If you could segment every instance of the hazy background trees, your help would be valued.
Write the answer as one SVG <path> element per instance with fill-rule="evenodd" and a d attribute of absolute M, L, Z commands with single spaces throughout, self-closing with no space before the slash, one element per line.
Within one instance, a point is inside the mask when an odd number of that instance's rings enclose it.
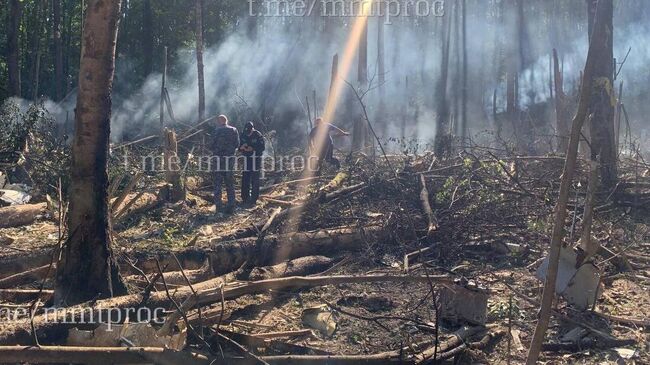
<path fill-rule="evenodd" d="M 439 122 L 457 137 L 485 135 L 482 131 L 503 131 L 505 140 L 518 140 L 518 153 L 545 152 L 558 146 L 547 146 L 555 133 L 555 92 L 552 49 L 558 49 L 558 70 L 562 73 L 566 108 L 574 108 L 577 86 L 588 43 L 588 2 L 565 0 L 446 0 L 444 17 L 397 17 L 379 31 L 377 18 L 368 22 L 367 70 L 370 88 L 384 84 L 366 96 L 371 118 L 379 124 L 382 137 L 418 137 L 423 145 L 434 140 Z M 236 124 L 251 119 L 260 120 L 263 131 L 276 130 L 280 147 L 302 146 L 299 136 L 306 133 L 308 124 L 303 102 L 308 95 L 312 109 L 322 110 L 327 99 L 332 55 L 342 52 L 352 19 L 344 17 L 249 17 L 249 3 L 239 0 L 205 1 L 153 0 L 128 0 L 122 5 L 117 51 L 112 140 L 120 141 L 150 134 L 158 124 L 158 104 L 164 47 L 168 48 L 168 87 L 178 121 L 189 125 L 200 119 L 197 50 L 204 50 L 205 114 L 229 113 Z M 30 100 L 41 97 L 61 103 L 52 111 L 70 134 L 74 114 L 84 0 L 5 0 L 0 12 L 5 32 L 0 33 L 0 101 L 14 95 Z M 644 102 L 650 89 L 650 54 L 642 45 L 650 40 L 650 12 L 644 0 L 614 1 L 613 16 L 614 41 L 613 52 L 619 67 L 629 47 L 633 48 L 618 78 L 611 80 L 616 90 L 623 79 L 626 106 L 632 127 L 641 134 L 649 106 Z M 358 112 L 356 103 L 343 103 L 335 122 L 351 129 Z M 381 69 L 386 70 L 379 75 L 380 34 L 384 38 Z M 202 27 L 196 23 L 198 8 L 202 14 Z M 356 81 L 357 74 L 347 76 L 349 81 Z M 197 37 L 198 28 L 203 28 L 202 37 Z M 197 47 L 197 40 L 202 38 L 203 47 Z M 450 46 L 443 56 L 448 37 Z"/>

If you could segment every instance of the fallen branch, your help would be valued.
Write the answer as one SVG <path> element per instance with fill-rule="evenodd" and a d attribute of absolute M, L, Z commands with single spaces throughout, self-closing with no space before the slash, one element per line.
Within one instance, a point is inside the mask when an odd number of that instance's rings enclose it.
<path fill-rule="evenodd" d="M 0 350 L 0 358 L 3 362 L 38 363 L 71 363 L 90 364 L 105 363 L 109 364 L 122 363 L 143 364 L 152 362 L 163 365 L 175 365 L 179 364 L 196 365 L 207 365 L 211 363 L 206 356 L 184 351 L 176 351 L 162 348 L 140 347 L 87 347 L 53 346 L 30 347 L 20 346 L 2 346 Z"/>
<path fill-rule="evenodd" d="M 582 351 L 590 349 L 596 349 L 603 350 L 618 347 L 628 346 L 636 344 L 636 340 L 630 339 L 596 340 L 591 338 L 585 338 L 577 342 L 563 343 L 545 343 L 541 346 L 543 351 L 555 352 L 564 351 L 573 352 Z"/>
<path fill-rule="evenodd" d="M 416 364 L 431 364 L 441 360 L 445 359 L 444 353 L 448 352 L 458 347 L 463 346 L 468 339 L 486 330 L 486 328 L 482 326 L 464 326 L 453 333 L 451 338 L 438 345 L 437 344 L 421 353 L 416 355 Z M 437 357 L 433 355 L 437 353 Z"/>
<path fill-rule="evenodd" d="M 308 336 L 313 336 L 312 330 L 308 329 L 304 329 L 302 330 L 273 332 L 261 333 L 252 334 L 252 336 L 264 339 L 282 338 L 286 338 Z"/>
<path fill-rule="evenodd" d="M 19 273 L 0 279 L 0 288 L 9 288 L 31 283 L 38 280 L 42 280 L 44 276 L 48 274 L 50 265 L 46 265 L 40 267 Z M 53 270 L 50 274 L 54 274 Z"/>
<path fill-rule="evenodd" d="M 32 224 L 36 219 L 47 211 L 47 203 L 39 203 L 37 204 L 26 204 L 4 207 L 0 208 L 0 228 L 6 228 L 17 227 Z"/>

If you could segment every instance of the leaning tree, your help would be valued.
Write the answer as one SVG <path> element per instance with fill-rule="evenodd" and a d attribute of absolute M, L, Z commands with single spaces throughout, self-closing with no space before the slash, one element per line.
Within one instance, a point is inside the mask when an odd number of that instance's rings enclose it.
<path fill-rule="evenodd" d="M 104 298 L 125 293 L 126 289 L 111 251 L 111 236 L 107 189 L 108 185 L 107 162 L 109 143 L 112 87 L 115 63 L 115 53 L 121 0 L 90 0 L 87 5 L 84 23 L 79 78 L 79 90 L 76 107 L 75 122 L 75 133 L 72 144 L 71 184 L 68 220 L 68 237 L 62 252 L 62 259 L 57 270 L 55 290 L 55 302 L 60 305 L 77 303 L 96 298 Z"/>

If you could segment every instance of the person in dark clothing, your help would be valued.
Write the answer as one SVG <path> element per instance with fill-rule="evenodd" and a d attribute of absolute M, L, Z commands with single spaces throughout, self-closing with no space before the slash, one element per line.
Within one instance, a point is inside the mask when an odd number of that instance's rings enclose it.
<path fill-rule="evenodd" d="M 260 172 L 262 168 L 262 155 L 265 149 L 265 144 L 263 136 L 259 131 L 255 129 L 252 122 L 247 122 L 244 128 L 243 134 L 241 136 L 239 150 L 242 155 L 245 156 L 242 174 L 241 196 L 243 204 L 255 205 L 259 197 L 260 179 Z"/>
<path fill-rule="evenodd" d="M 340 161 L 333 156 L 333 140 L 331 134 L 333 132 L 337 135 L 349 136 L 349 133 L 331 124 L 325 122 L 320 118 L 316 118 L 314 127 L 311 131 L 309 136 L 310 140 L 310 145 L 311 155 L 316 157 L 317 161 L 316 170 L 320 172 L 322 166 L 322 162 L 325 161 L 335 166 L 336 170 L 340 168 Z"/>
<path fill-rule="evenodd" d="M 228 125 L 228 118 L 224 115 L 220 115 L 216 118 L 218 127 L 216 129 L 212 143 L 212 151 L 218 166 L 211 166 L 211 170 L 215 172 L 215 203 L 218 214 L 222 209 L 222 186 L 225 182 L 227 195 L 227 204 L 224 212 L 229 215 L 234 209 L 236 201 L 234 184 L 235 154 L 239 144 L 239 134 L 236 128 Z"/>

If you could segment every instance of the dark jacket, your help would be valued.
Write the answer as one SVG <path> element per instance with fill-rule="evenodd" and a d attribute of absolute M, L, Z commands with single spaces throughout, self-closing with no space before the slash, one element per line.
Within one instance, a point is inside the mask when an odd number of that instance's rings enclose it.
<path fill-rule="evenodd" d="M 220 126 L 216 129 L 213 140 L 212 148 L 212 152 L 217 156 L 234 156 L 237 149 L 239 145 L 239 134 L 237 129 L 228 125 Z"/>
<path fill-rule="evenodd" d="M 253 129 L 252 134 L 248 135 L 244 132 L 240 137 L 240 147 L 244 145 L 249 145 L 247 146 L 253 147 L 253 151 L 244 151 L 241 153 L 245 156 L 250 156 L 254 155 L 257 156 L 261 156 L 265 149 L 265 142 L 263 137 L 261 133 L 257 130 Z"/>

